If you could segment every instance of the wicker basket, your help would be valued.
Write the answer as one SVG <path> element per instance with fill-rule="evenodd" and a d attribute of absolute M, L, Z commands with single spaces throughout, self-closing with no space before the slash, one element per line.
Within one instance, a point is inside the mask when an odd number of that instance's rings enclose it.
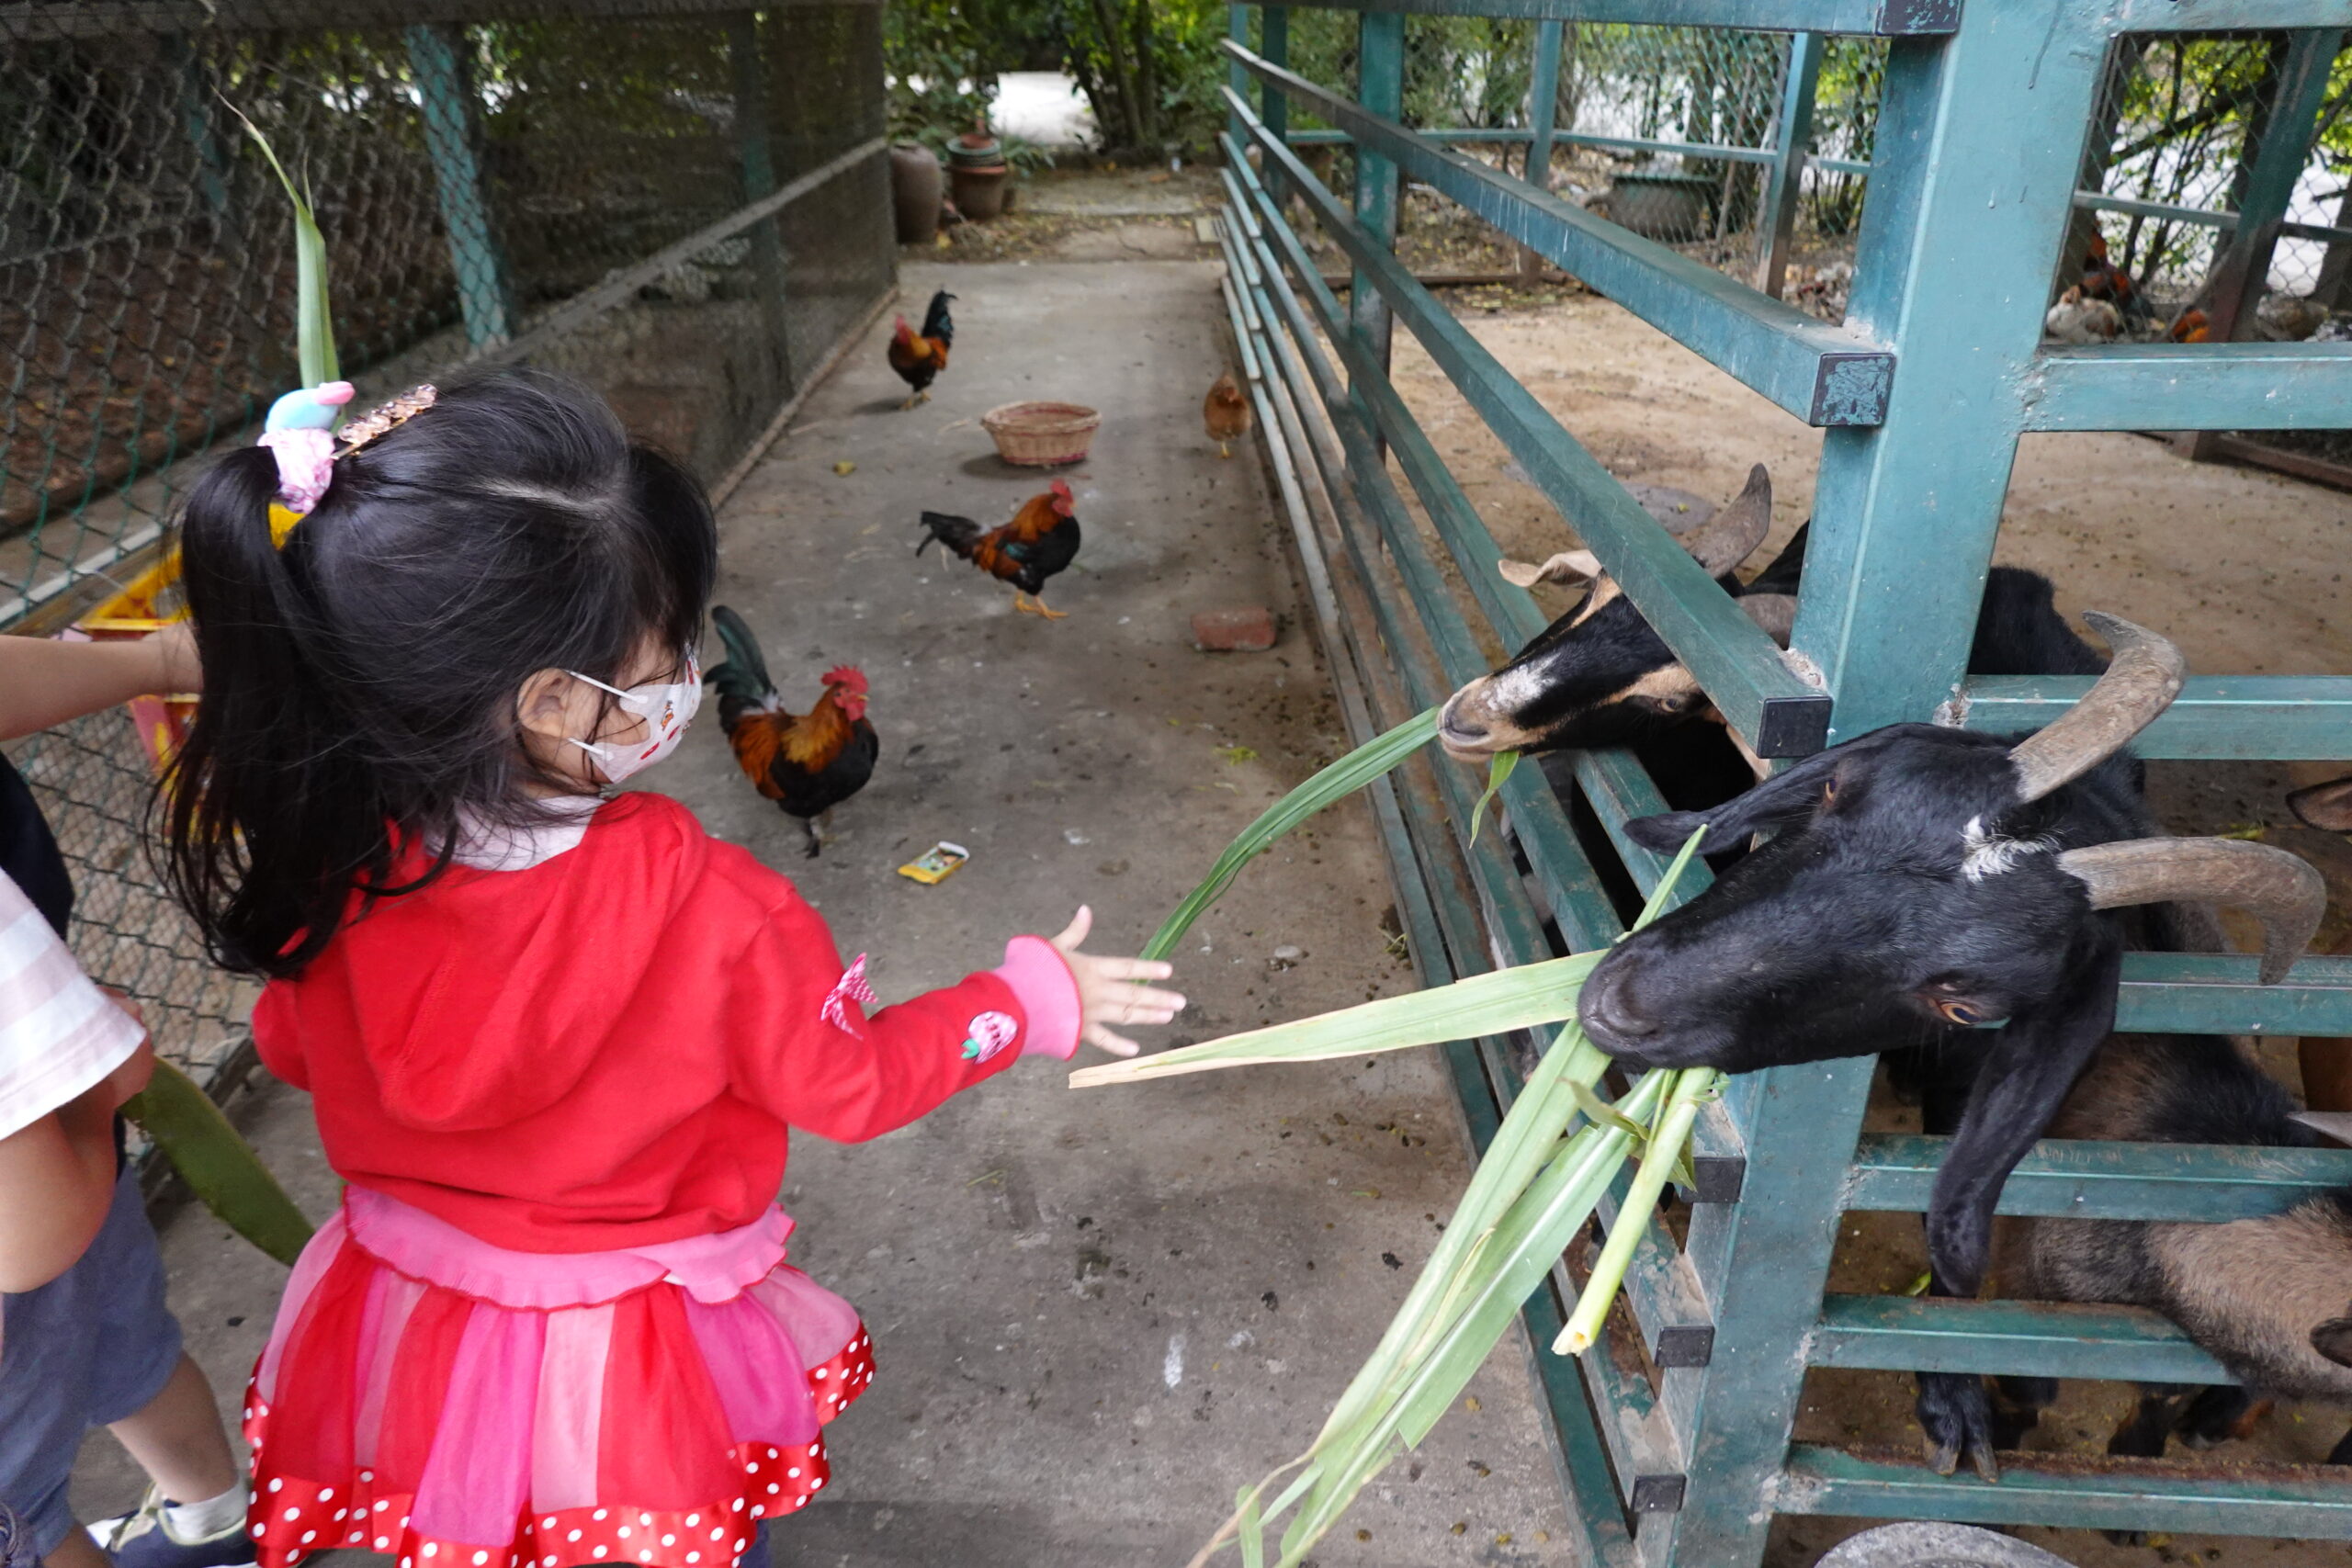
<path fill-rule="evenodd" d="M 1101 414 L 1091 408 L 1064 402 L 1035 401 L 1002 405 L 983 415 L 980 423 L 993 439 L 1001 457 L 1009 464 L 1031 467 L 1064 466 L 1085 460 L 1093 434 L 1101 423 Z"/>

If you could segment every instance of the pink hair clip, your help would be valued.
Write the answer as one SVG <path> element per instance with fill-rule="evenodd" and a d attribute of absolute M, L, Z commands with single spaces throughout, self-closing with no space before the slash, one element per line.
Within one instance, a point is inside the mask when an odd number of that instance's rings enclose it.
<path fill-rule="evenodd" d="M 333 462 L 351 454 L 433 405 L 437 393 L 430 384 L 418 386 L 346 425 L 338 435 L 333 423 L 356 392 L 350 382 L 335 381 L 286 394 L 271 407 L 259 445 L 272 449 L 279 470 L 278 499 L 287 510 L 301 516 L 314 508 L 331 482 Z"/>

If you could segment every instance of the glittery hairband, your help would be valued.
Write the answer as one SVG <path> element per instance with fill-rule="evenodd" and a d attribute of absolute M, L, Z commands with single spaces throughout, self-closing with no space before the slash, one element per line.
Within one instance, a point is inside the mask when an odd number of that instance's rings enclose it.
<path fill-rule="evenodd" d="M 331 482 L 333 462 L 355 452 L 433 405 L 437 393 L 432 385 L 420 385 L 345 425 L 339 434 L 332 428 L 339 411 L 355 395 L 351 383 L 337 381 L 285 394 L 271 407 L 259 445 L 272 449 L 279 470 L 278 503 L 297 518 L 314 508 Z"/>

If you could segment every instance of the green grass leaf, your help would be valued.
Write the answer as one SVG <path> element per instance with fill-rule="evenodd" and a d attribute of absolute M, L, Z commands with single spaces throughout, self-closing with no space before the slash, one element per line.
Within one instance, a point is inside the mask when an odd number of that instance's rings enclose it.
<path fill-rule="evenodd" d="M 1142 958 L 1165 959 L 1202 914 L 1220 897 L 1247 863 L 1316 813 L 1389 772 L 1435 737 L 1439 708 L 1432 707 L 1351 751 L 1298 785 L 1255 819 L 1221 855 L 1205 878 L 1180 904 L 1144 947 Z"/>
<path fill-rule="evenodd" d="M 284 187 L 294 212 L 298 288 L 296 311 L 299 368 L 304 388 L 311 388 L 339 379 L 338 362 L 334 340 L 328 290 L 326 246 L 311 206 L 260 130 L 232 104 L 230 110 L 234 112 Z"/>
<path fill-rule="evenodd" d="M 1472 976 L 1445 987 L 1383 998 L 1336 1011 L 1153 1055 L 1114 1061 L 1074 1071 L 1069 1081 L 1074 1088 L 1096 1087 L 1272 1061 L 1311 1061 L 1397 1050 L 1558 1022 L 1574 1015 L 1577 987 L 1603 954 L 1593 952 Z"/>
<path fill-rule="evenodd" d="M 175 1066 L 159 1058 L 148 1087 L 124 1105 L 122 1112 L 154 1142 L 203 1203 L 233 1230 L 270 1257 L 290 1266 L 311 1236 L 312 1227 L 246 1142 L 203 1090 Z"/>
<path fill-rule="evenodd" d="M 1496 753 L 1490 759 L 1487 786 L 1474 806 L 1469 834 L 1472 842 L 1476 840 L 1485 812 L 1518 764 L 1521 754 L 1513 750 Z"/>

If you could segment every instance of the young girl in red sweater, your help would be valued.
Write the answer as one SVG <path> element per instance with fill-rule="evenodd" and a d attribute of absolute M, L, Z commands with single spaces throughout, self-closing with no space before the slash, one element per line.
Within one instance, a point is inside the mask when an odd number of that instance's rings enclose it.
<path fill-rule="evenodd" d="M 395 1554 L 403 1568 L 728 1567 L 768 1520 L 804 1506 L 829 1472 L 820 1430 L 872 1378 L 871 1343 L 850 1305 L 783 1262 L 791 1220 L 776 1206 L 791 1126 L 842 1141 L 877 1137 L 1029 1055 L 1136 1049 L 1107 1025 L 1166 1022 L 1182 998 L 1142 985 L 1166 965 L 1080 954 L 1087 912 L 1057 939 L 1013 938 L 1000 967 L 873 1014 L 862 959 L 845 969 L 824 924 L 789 883 L 658 794 L 597 795 L 669 754 L 701 695 L 694 649 L 716 568 L 712 515 L 691 478 L 628 437 L 599 399 L 564 380 L 514 373 L 397 400 L 317 451 L 257 448 L 224 458 L 188 497 L 182 550 L 208 692 L 169 791 L 172 879 L 223 964 L 268 978 L 253 1026 L 266 1066 L 311 1095 L 325 1152 L 348 1190 L 296 1268 L 244 1411 L 254 1462 L 252 1532 L 264 1568 L 344 1545 Z M 315 502 L 275 544 L 271 505 Z"/>

